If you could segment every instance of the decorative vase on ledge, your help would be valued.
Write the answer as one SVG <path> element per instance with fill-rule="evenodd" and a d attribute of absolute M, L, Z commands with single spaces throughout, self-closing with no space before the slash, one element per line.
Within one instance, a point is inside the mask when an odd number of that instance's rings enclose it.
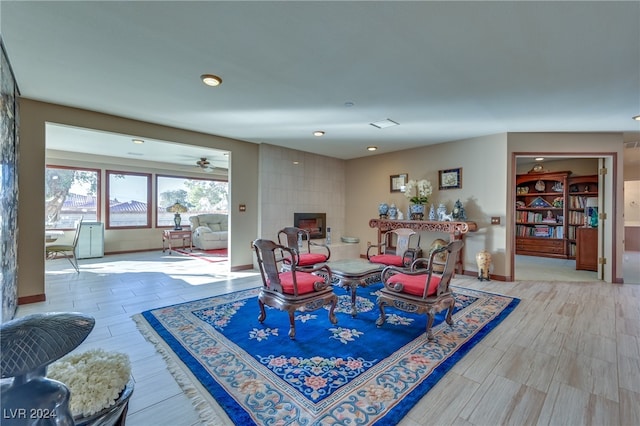
<path fill-rule="evenodd" d="M 389 208 L 388 214 L 388 218 L 391 220 L 397 220 L 397 212 L 398 214 L 397 207 L 394 205 L 396 204 L 391 204 Z"/>
<path fill-rule="evenodd" d="M 423 204 L 412 204 L 410 207 L 410 219 L 413 220 L 423 220 L 425 211 L 425 205 Z"/>
<path fill-rule="evenodd" d="M 431 221 L 435 221 L 436 219 L 436 214 L 435 209 L 433 204 L 431 204 L 429 214 L 429 220 Z"/>
<path fill-rule="evenodd" d="M 387 219 L 388 217 L 389 205 L 386 203 L 380 203 L 378 208 L 379 216 L 380 219 Z"/>

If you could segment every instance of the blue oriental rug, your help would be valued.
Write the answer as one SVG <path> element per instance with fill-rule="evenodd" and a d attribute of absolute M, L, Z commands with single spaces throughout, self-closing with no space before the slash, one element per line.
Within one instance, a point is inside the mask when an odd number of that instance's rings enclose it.
<path fill-rule="evenodd" d="M 425 334 L 426 316 L 409 314 L 390 308 L 386 309 L 387 321 L 380 329 L 374 324 L 380 312 L 374 302 L 381 284 L 358 289 L 358 316 L 351 317 L 350 296 L 342 288 L 334 288 L 340 299 L 337 311 L 338 325 L 331 324 L 325 309 L 296 313 L 296 340 L 288 338 L 288 313 L 269 308 L 263 325 L 258 322 L 257 288 L 147 311 L 134 317 L 141 331 L 163 354 L 176 378 L 188 394 L 205 394 L 195 401 L 202 409 L 208 399 L 221 407 L 233 424 L 312 425 L 363 424 L 396 425 L 450 368 L 514 309 L 520 300 L 455 286 L 456 305 L 453 328 L 444 323 L 444 312 L 436 317 L 434 329 L 435 341 L 429 342 Z M 220 408 L 202 410 L 200 415 L 209 421 Z M 190 380 L 178 376 L 185 371 Z"/>

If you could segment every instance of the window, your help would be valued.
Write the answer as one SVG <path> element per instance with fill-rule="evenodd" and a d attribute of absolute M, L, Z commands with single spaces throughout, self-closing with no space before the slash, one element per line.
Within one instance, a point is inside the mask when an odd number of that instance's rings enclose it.
<path fill-rule="evenodd" d="M 106 170 L 107 208 L 107 228 L 151 228 L 151 210 L 149 207 L 151 204 L 151 175 L 142 173 L 124 172 L 112 171 Z"/>
<path fill-rule="evenodd" d="M 46 229 L 73 229 L 77 220 L 81 217 L 86 221 L 100 221 L 100 170 L 59 166 L 46 166 L 45 175 L 45 210 L 46 216 L 45 223 Z"/>
<path fill-rule="evenodd" d="M 182 224 L 189 224 L 189 216 L 207 213 L 221 213 L 228 214 L 228 182 L 209 179 L 197 179 L 181 177 L 156 175 L 157 227 L 165 227 L 174 226 L 174 213 L 167 212 L 167 208 L 178 202 L 187 208 L 187 212 L 181 214 Z"/>

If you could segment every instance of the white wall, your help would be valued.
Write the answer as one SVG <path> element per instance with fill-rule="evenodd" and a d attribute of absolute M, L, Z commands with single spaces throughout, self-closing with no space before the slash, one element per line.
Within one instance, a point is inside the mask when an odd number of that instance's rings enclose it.
<path fill-rule="evenodd" d="M 366 253 L 367 242 L 377 242 L 377 230 L 369 227 L 368 223 L 370 219 L 378 217 L 378 206 L 380 202 L 394 203 L 405 213 L 409 203 L 403 193 L 390 193 L 390 176 L 407 172 L 409 179 L 428 179 L 435 189 L 429 203 L 444 203 L 450 211 L 458 198 L 464 204 L 468 220 L 478 223 L 478 231 L 467 235 L 463 268 L 468 271 L 477 271 L 475 254 L 485 247 L 494 257 L 494 273 L 504 275 L 505 225 L 508 186 L 507 175 L 507 142 L 506 133 L 452 142 L 356 159 L 347 161 L 347 200 L 346 233 L 360 238 L 360 254 Z M 462 189 L 438 190 L 438 170 L 462 168 Z M 448 235 L 422 232 L 421 248 L 428 248 L 435 238 L 449 239 Z M 501 217 L 501 225 L 490 225 L 491 216 Z"/>

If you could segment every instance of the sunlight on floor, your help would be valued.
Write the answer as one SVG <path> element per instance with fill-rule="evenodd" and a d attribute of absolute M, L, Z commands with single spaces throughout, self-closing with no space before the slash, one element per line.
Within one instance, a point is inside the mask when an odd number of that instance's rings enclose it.
<path fill-rule="evenodd" d="M 81 274 L 94 274 L 102 276 L 109 274 L 135 273 L 146 274 L 166 271 L 167 276 L 175 279 L 179 279 L 192 286 L 197 286 L 237 278 L 257 276 L 259 272 L 252 270 L 229 272 L 229 265 L 227 261 L 212 263 L 190 256 L 184 256 L 177 254 L 170 255 L 155 251 L 109 255 L 99 258 L 81 259 L 79 263 Z M 66 259 L 55 259 L 45 262 L 45 273 L 49 276 L 57 276 L 65 274 L 75 273 Z"/>

